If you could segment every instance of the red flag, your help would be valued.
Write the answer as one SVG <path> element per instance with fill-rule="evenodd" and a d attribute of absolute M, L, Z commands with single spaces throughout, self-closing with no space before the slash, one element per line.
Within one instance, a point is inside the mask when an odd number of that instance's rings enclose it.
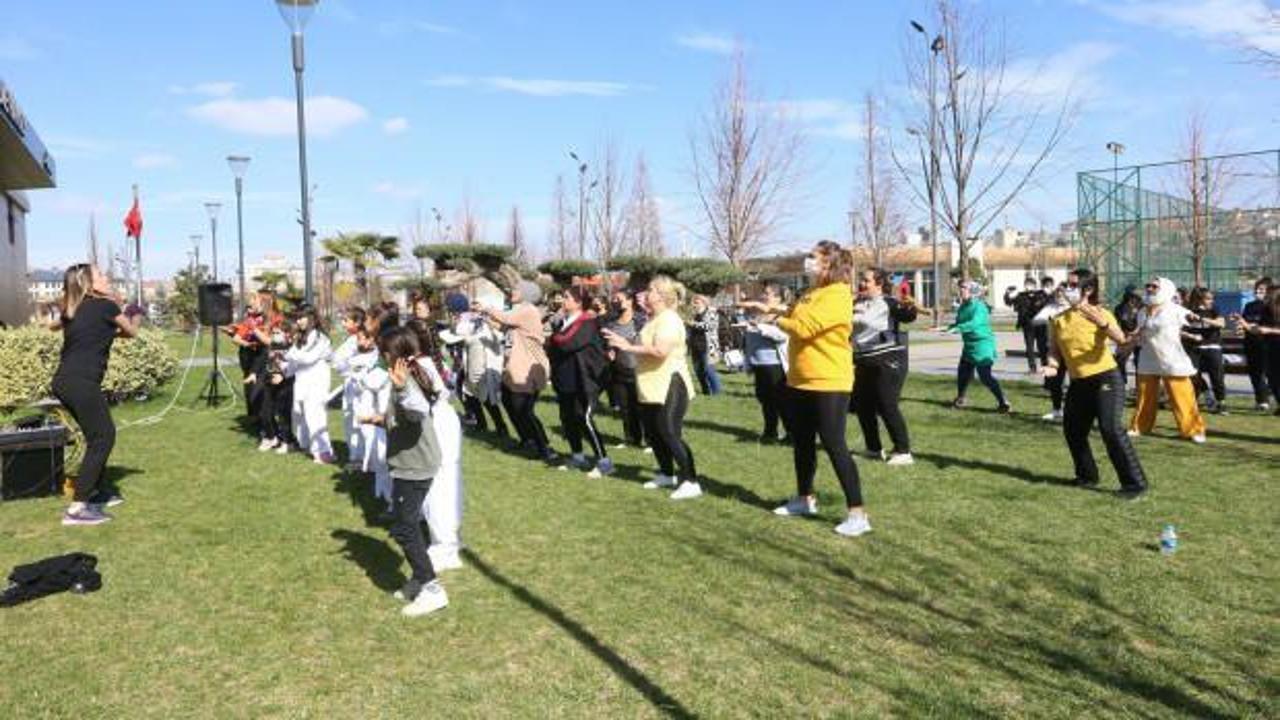
<path fill-rule="evenodd" d="M 133 204 L 131 209 L 124 220 L 124 225 L 127 232 L 127 237 L 137 238 L 140 239 L 142 233 L 143 221 L 138 198 L 135 196 Z"/>

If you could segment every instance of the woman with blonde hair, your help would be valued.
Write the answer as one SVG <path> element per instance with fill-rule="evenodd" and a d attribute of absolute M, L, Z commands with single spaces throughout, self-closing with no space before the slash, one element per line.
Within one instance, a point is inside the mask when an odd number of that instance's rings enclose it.
<path fill-rule="evenodd" d="M 111 290 L 109 279 L 92 264 L 72 265 L 65 273 L 63 295 L 60 305 L 60 319 L 52 325 L 52 329 L 62 329 L 63 339 L 60 360 L 52 382 L 53 393 L 72 415 L 85 437 L 86 448 L 79 475 L 75 479 L 73 501 L 62 516 L 62 524 L 67 526 L 98 525 L 113 519 L 101 507 L 118 505 L 123 499 L 104 477 L 105 466 L 114 446 L 116 430 L 102 386 L 112 346 L 116 337 L 133 338 L 136 334 L 141 313 L 125 313 Z"/>
<path fill-rule="evenodd" d="M 817 468 L 816 440 L 820 438 L 844 493 L 848 515 L 834 530 L 843 536 L 856 537 L 872 530 L 864 510 L 857 468 L 848 450 L 845 435 L 851 388 L 854 383 L 854 367 L 851 343 L 854 299 L 852 285 L 853 254 L 833 241 L 821 241 L 805 259 L 803 267 L 814 285 L 786 315 L 777 319 L 777 324 L 789 337 L 787 378 L 794 447 L 793 451 L 798 491 L 796 497 L 773 511 L 780 516 L 809 516 L 818 513 L 813 484 Z"/>
<path fill-rule="evenodd" d="M 676 488 L 669 497 L 673 500 L 691 499 L 701 496 L 703 492 L 697 477 L 693 453 L 682 437 L 683 420 L 694 392 L 694 385 L 688 369 L 685 325 L 676 309 L 680 305 L 681 287 L 669 277 L 657 276 L 650 283 L 647 291 L 639 298 L 650 318 L 640 331 L 638 340 L 633 342 L 613 331 L 605 330 L 603 334 L 614 351 L 632 354 L 636 360 L 636 385 L 646 433 L 660 467 L 660 474 L 643 486 L 647 489 Z"/>

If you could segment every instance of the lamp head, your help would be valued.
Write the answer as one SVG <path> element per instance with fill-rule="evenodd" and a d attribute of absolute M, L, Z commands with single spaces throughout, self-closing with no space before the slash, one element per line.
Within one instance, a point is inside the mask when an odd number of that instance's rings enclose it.
<path fill-rule="evenodd" d="M 204 206 L 211 220 L 216 220 L 222 204 L 218 202 L 206 202 Z"/>
<path fill-rule="evenodd" d="M 226 158 L 232 172 L 236 179 L 242 179 L 246 173 L 250 162 L 250 157 L 246 156 L 231 155 Z"/>
<path fill-rule="evenodd" d="M 275 0 L 278 9 L 285 23 L 294 34 L 301 34 L 315 10 L 319 0 Z"/>

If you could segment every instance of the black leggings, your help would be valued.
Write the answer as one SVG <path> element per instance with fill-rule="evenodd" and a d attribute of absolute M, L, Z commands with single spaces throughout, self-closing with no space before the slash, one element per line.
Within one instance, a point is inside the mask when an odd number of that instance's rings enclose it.
<path fill-rule="evenodd" d="M 1246 339 L 1244 348 L 1250 382 L 1253 390 L 1255 403 L 1259 405 L 1270 402 L 1271 389 L 1267 376 L 1267 359 L 1266 346 L 1259 341 Z"/>
<path fill-rule="evenodd" d="M 261 401 L 258 408 L 260 435 L 262 439 L 289 443 L 293 442 L 292 429 L 292 380 L 287 378 L 277 385 L 270 385 L 269 372 L 264 372 L 261 376 Z"/>
<path fill-rule="evenodd" d="M 1045 378 L 1043 384 L 1044 388 L 1049 392 L 1051 400 L 1052 409 L 1055 411 L 1062 411 L 1064 402 L 1064 397 L 1065 371 L 1060 371 L 1054 375 Z"/>
<path fill-rule="evenodd" d="M 697 476 L 693 453 L 682 437 L 682 426 L 689 402 L 689 394 L 683 378 L 678 374 L 672 374 L 665 404 L 642 403 L 640 407 L 646 431 L 662 474 L 683 481 L 697 482 Z"/>
<path fill-rule="evenodd" d="M 54 395 L 70 413 L 84 435 L 86 447 L 79 474 L 75 479 L 74 498 L 75 502 L 90 502 L 99 490 L 109 490 L 104 477 L 107 461 L 114 447 L 116 436 L 116 427 L 112 419 L 107 401 L 100 384 L 86 379 L 60 375 L 53 379 L 52 388 Z"/>
<path fill-rule="evenodd" d="M 850 404 L 858 419 L 868 451 L 878 454 L 882 449 L 878 419 L 883 419 L 892 442 L 894 453 L 910 453 L 910 442 L 906 423 L 899 407 L 899 399 L 907 372 L 906 352 L 896 351 L 885 357 L 878 357 L 874 361 L 857 363 L 855 367 L 855 381 Z"/>
<path fill-rule="evenodd" d="M 1221 404 L 1225 402 L 1226 397 L 1223 352 L 1221 348 L 1200 348 L 1195 359 L 1197 372 L 1193 379 L 1198 393 L 1203 392 L 1206 387 L 1212 390 L 1215 402 Z M 1207 383 L 1204 379 L 1205 376 L 1209 377 Z"/>
<path fill-rule="evenodd" d="M 411 480 L 393 477 L 393 514 L 395 518 L 390 533 L 402 550 L 411 569 L 411 576 L 406 595 L 409 600 L 426 584 L 434 580 L 436 575 L 427 550 L 428 537 L 423 528 L 423 503 L 429 492 L 432 480 Z"/>
<path fill-rule="evenodd" d="M 539 392 L 516 392 L 504 386 L 502 393 L 503 403 L 522 442 L 532 443 L 540 454 L 545 456 L 550 452 L 549 443 L 545 429 L 535 413 Z"/>
<path fill-rule="evenodd" d="M 1006 399 L 998 382 L 992 373 L 993 363 L 975 364 L 962 358 L 957 369 L 957 377 L 958 397 L 963 398 L 966 394 L 967 388 L 973 377 L 975 369 L 980 380 L 993 394 L 1000 405 L 1006 405 Z"/>
<path fill-rule="evenodd" d="M 786 411 L 786 377 L 782 365 L 752 365 L 754 380 L 755 396 L 761 408 L 764 422 L 763 435 L 767 438 L 777 438 L 780 420 L 785 434 L 790 434 L 790 423 Z"/>
<path fill-rule="evenodd" d="M 561 426 L 573 454 L 582 454 L 584 437 L 590 445 L 594 456 L 598 459 L 607 458 L 607 452 L 595 423 L 595 415 L 597 404 L 595 393 L 570 392 L 557 395 Z"/>
<path fill-rule="evenodd" d="M 625 439 L 626 443 L 634 447 L 641 447 L 644 443 L 645 437 L 635 377 L 621 377 L 615 372 L 610 384 L 610 393 L 611 401 L 615 402 L 623 424 Z"/>
<path fill-rule="evenodd" d="M 817 463 L 816 452 L 816 440 L 820 438 L 843 490 L 848 508 L 861 507 L 863 502 L 857 468 L 848 450 L 845 436 L 850 394 L 845 392 L 827 392 L 789 388 L 794 449 L 794 462 L 799 496 L 812 496 Z"/>
<path fill-rule="evenodd" d="M 1124 420 L 1125 400 L 1125 385 L 1119 369 L 1112 369 L 1086 378 L 1072 379 L 1067 392 L 1063 426 L 1064 435 L 1073 460 L 1077 481 L 1089 484 L 1097 484 L 1099 476 L 1089 443 L 1089 435 L 1096 419 L 1110 460 L 1124 489 L 1138 489 L 1146 486 L 1144 471 L 1126 431 Z"/>
<path fill-rule="evenodd" d="M 508 430 L 502 414 L 502 408 L 496 403 L 484 404 L 478 397 L 463 394 L 463 403 L 466 414 L 474 421 L 476 428 L 483 432 L 487 432 L 488 424 L 484 412 L 488 412 L 497 434 L 504 437 L 508 436 Z"/>

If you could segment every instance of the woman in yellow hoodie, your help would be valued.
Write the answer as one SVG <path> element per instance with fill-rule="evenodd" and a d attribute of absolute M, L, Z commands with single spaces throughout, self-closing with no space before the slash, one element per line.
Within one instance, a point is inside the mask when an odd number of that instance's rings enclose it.
<path fill-rule="evenodd" d="M 854 299 L 852 285 L 853 255 L 835 242 L 821 241 L 805 259 L 805 270 L 815 286 L 776 324 L 789 335 L 789 366 L 787 380 L 793 424 L 794 456 L 798 490 L 797 496 L 774 511 L 781 516 L 815 515 L 817 508 L 813 486 L 817 463 L 815 440 L 820 437 L 845 495 L 848 512 L 847 519 L 835 528 L 837 533 L 851 537 L 862 535 L 871 529 L 864 510 L 857 468 L 847 447 L 845 436 L 849 400 L 854 377 L 851 337 Z"/>

